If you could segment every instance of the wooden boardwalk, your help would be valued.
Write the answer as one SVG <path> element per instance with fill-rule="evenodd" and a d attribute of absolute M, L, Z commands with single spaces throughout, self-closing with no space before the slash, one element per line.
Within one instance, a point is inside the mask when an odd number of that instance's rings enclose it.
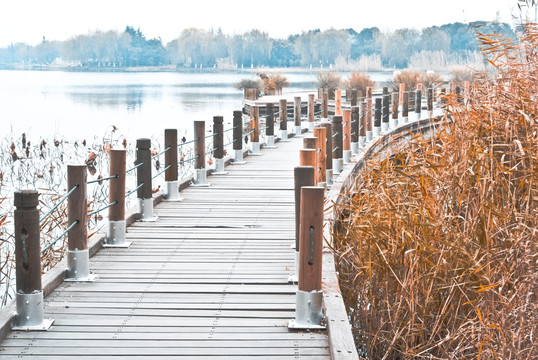
<path fill-rule="evenodd" d="M 154 209 L 159 219 L 156 223 L 138 222 L 128 229 L 127 240 L 132 242 L 130 249 L 101 249 L 91 260 L 91 269 L 100 277 L 95 283 L 63 283 L 45 299 L 45 315 L 56 320 L 48 332 L 11 332 L 0 344 L 0 359 L 152 359 L 163 358 L 186 359 L 314 359 L 330 359 L 326 332 L 290 332 L 287 327 L 288 320 L 294 318 L 296 285 L 288 284 L 288 276 L 294 265 L 294 207 L 293 168 L 298 165 L 302 138 L 278 143 L 278 149 L 264 149 L 262 156 L 246 158 L 247 164 L 227 166 L 228 175 L 208 177 L 211 187 L 190 187 L 182 192 L 183 202 L 163 202 Z"/>

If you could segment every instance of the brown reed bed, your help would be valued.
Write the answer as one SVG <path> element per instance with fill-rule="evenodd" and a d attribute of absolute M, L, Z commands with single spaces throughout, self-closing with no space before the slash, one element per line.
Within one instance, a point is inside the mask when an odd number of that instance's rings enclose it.
<path fill-rule="evenodd" d="M 536 26 L 524 26 L 517 46 L 495 36 L 480 36 L 485 56 L 489 59 L 493 70 L 488 76 L 474 81 L 470 98 L 463 105 L 453 96 L 447 96 L 446 126 L 430 139 L 415 137 L 408 147 L 391 156 L 369 161 L 348 196 L 349 201 L 338 208 L 340 219 L 336 225 L 333 240 L 342 291 L 348 309 L 359 354 L 368 359 L 538 359 L 538 31 Z"/>

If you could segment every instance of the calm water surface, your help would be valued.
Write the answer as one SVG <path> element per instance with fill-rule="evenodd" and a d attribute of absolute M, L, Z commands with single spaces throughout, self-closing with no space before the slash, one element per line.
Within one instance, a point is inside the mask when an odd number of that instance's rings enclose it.
<path fill-rule="evenodd" d="M 192 132 L 192 120 L 205 120 L 210 123 L 214 115 L 223 115 L 226 123 L 231 123 L 233 110 L 241 110 L 242 91 L 236 89 L 233 85 L 243 78 L 256 78 L 251 72 L 143 73 L 102 73 L 46 71 L 0 71 L 0 121 L 2 125 L 2 138 L 18 138 L 24 132 L 30 137 L 81 139 L 101 138 L 111 131 L 113 125 L 118 128 L 116 136 L 124 136 L 131 141 L 140 137 L 152 137 L 160 135 L 165 128 L 176 128 L 184 135 Z M 283 91 L 296 91 L 313 90 L 316 71 L 309 72 L 283 73 L 293 85 Z M 393 74 L 375 73 L 371 77 L 377 81 L 382 81 Z M 342 74 L 345 79 L 348 74 Z"/>

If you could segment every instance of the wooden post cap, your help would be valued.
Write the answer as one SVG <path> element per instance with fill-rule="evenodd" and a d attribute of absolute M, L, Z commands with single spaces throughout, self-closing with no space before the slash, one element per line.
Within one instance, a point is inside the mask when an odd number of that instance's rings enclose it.
<path fill-rule="evenodd" d="M 35 208 L 39 202 L 38 198 L 39 194 L 36 190 L 22 190 L 14 192 L 14 206 L 20 209 Z"/>
<path fill-rule="evenodd" d="M 142 139 L 137 139 L 136 146 L 137 149 L 142 150 L 146 150 L 150 149 L 151 145 L 151 139 L 145 138 L 140 138 Z"/>

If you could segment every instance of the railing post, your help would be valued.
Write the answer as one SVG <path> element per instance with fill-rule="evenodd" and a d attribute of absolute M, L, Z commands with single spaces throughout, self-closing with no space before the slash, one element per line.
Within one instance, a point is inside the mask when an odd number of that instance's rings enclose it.
<path fill-rule="evenodd" d="M 388 88 L 383 88 L 386 89 L 386 93 L 383 94 L 382 99 L 382 115 L 381 132 L 384 133 L 388 132 L 389 127 L 390 109 L 390 96 L 388 93 Z"/>
<path fill-rule="evenodd" d="M 382 110 L 382 98 L 376 98 L 375 101 L 375 107 L 373 135 L 375 137 L 379 137 L 381 132 L 381 128 Z"/>
<path fill-rule="evenodd" d="M 392 96 L 392 110 L 390 128 L 394 129 L 398 127 L 399 107 L 399 94 L 393 91 Z"/>
<path fill-rule="evenodd" d="M 367 137 L 367 104 L 366 100 L 360 101 L 359 108 L 359 148 L 363 149 L 366 145 Z"/>
<path fill-rule="evenodd" d="M 179 192 L 178 169 L 178 140 L 177 129 L 165 129 L 164 140 L 164 148 L 169 150 L 165 152 L 164 156 L 165 160 L 165 167 L 171 166 L 165 171 L 165 181 L 166 191 L 165 196 L 167 201 L 177 201 L 180 199 Z"/>
<path fill-rule="evenodd" d="M 242 113 L 241 111 L 233 111 L 233 139 L 234 159 L 233 164 L 245 164 L 245 161 L 243 159 L 243 138 L 242 134 L 243 130 Z"/>
<path fill-rule="evenodd" d="M 194 121 L 194 139 L 196 139 L 194 146 L 194 152 L 195 160 L 193 186 L 208 186 L 207 179 L 206 163 L 205 144 L 205 121 Z"/>
<path fill-rule="evenodd" d="M 422 91 L 421 89 L 417 89 L 415 92 L 415 112 L 416 120 L 420 120 L 421 115 L 422 101 Z"/>
<path fill-rule="evenodd" d="M 464 100 L 465 104 L 467 104 L 469 100 L 470 92 L 470 83 L 469 81 L 465 81 L 464 84 Z"/>
<path fill-rule="evenodd" d="M 409 120 L 408 112 L 409 110 L 409 91 L 408 93 L 407 91 L 403 93 L 402 113 L 402 123 L 406 124 Z"/>
<path fill-rule="evenodd" d="M 266 144 L 264 148 L 271 149 L 272 149 L 276 148 L 274 138 L 274 108 L 272 103 L 267 103 L 266 108 L 266 114 L 267 112 L 266 121 Z"/>
<path fill-rule="evenodd" d="M 331 149 L 332 153 L 332 166 L 334 174 L 340 174 L 343 169 L 343 136 L 342 115 L 335 115 L 332 119 L 332 124 L 333 148 Z"/>
<path fill-rule="evenodd" d="M 340 89 L 336 89 L 338 90 L 335 90 L 335 114 L 333 115 L 341 116 L 342 114 L 341 90 Z"/>
<path fill-rule="evenodd" d="M 314 128 L 313 131 L 314 136 L 318 139 L 317 146 L 318 144 L 317 161 L 317 169 L 315 169 L 315 173 L 316 179 L 318 186 L 323 187 L 327 187 L 326 174 L 326 128 L 321 126 L 320 126 Z"/>
<path fill-rule="evenodd" d="M 250 136 L 251 148 L 249 155 L 258 156 L 263 154 L 260 151 L 260 144 L 259 137 L 260 133 L 259 124 L 259 106 L 251 106 L 251 132 Z"/>
<path fill-rule="evenodd" d="M 132 244 L 125 241 L 126 235 L 125 206 L 126 171 L 126 150 L 112 149 L 110 152 L 110 168 L 109 172 L 110 176 L 117 176 L 109 180 L 109 200 L 110 204 L 116 203 L 109 208 L 109 212 L 108 235 L 107 242 L 104 247 L 116 247 L 127 248 Z M 177 151 L 177 148 L 169 150 L 171 151 Z"/>
<path fill-rule="evenodd" d="M 75 223 L 68 232 L 68 239 L 66 281 L 95 281 L 95 276 L 89 271 L 89 255 L 87 241 L 87 223 L 88 219 L 87 212 L 87 169 L 86 165 L 68 165 L 67 170 L 68 189 L 76 188 L 67 199 L 68 219 L 68 227 Z"/>
<path fill-rule="evenodd" d="M 350 103 L 351 107 L 356 106 L 357 106 L 357 97 L 358 93 L 356 89 L 351 89 L 351 96 Z M 346 95 L 347 97 L 347 94 Z"/>
<path fill-rule="evenodd" d="M 213 116 L 213 143 L 215 163 L 215 168 L 212 174 L 215 175 L 224 175 L 228 173 L 224 169 L 225 166 L 224 161 L 224 133 L 223 116 Z"/>
<path fill-rule="evenodd" d="M 302 104 L 300 95 L 296 97 L 294 97 L 294 116 L 295 132 L 295 136 L 301 136 L 302 134 L 301 121 L 301 104 Z"/>
<path fill-rule="evenodd" d="M 322 96 L 321 113 L 321 122 L 328 122 L 328 94 L 327 92 L 323 92 Z"/>
<path fill-rule="evenodd" d="M 40 231 L 39 212 L 37 208 L 39 194 L 34 190 L 14 191 L 14 221 L 15 243 L 16 275 L 16 316 L 12 329 L 25 331 L 32 330 L 45 330 L 49 329 L 53 321 L 52 319 L 44 319 L 43 298 L 41 274 Z"/>
<path fill-rule="evenodd" d="M 343 164 L 348 164 L 351 160 L 351 110 L 349 109 L 342 110 L 343 118 L 343 125 L 342 123 L 343 129 Z"/>
<path fill-rule="evenodd" d="M 291 273 L 288 279 L 290 283 L 298 283 L 299 263 L 299 238 L 300 220 L 301 198 L 301 188 L 305 186 L 314 186 L 314 182 L 315 172 L 313 167 L 309 166 L 300 166 L 294 168 L 295 209 L 295 241 L 294 245 L 295 253 L 295 263 L 294 272 Z"/>
<path fill-rule="evenodd" d="M 309 131 L 313 131 L 315 118 L 314 120 L 315 107 L 315 103 L 314 94 L 309 94 L 308 97 L 308 126 Z"/>
<path fill-rule="evenodd" d="M 461 88 L 458 84 L 455 88 L 455 91 L 456 99 L 459 104 L 463 104 L 463 97 L 461 95 Z"/>
<path fill-rule="evenodd" d="M 150 149 L 151 145 L 151 140 L 146 138 L 137 139 L 136 146 L 136 159 L 135 164 L 140 165 L 137 169 L 137 188 L 138 186 L 137 195 L 139 203 L 139 210 L 140 220 L 145 221 L 156 221 L 156 217 L 153 216 L 152 180 L 151 151 Z"/>
<path fill-rule="evenodd" d="M 281 130 L 280 140 L 285 142 L 289 141 L 288 137 L 287 122 L 287 100 L 285 99 L 280 99 L 279 102 L 279 110 L 280 132 Z"/>
<path fill-rule="evenodd" d="M 399 102 L 400 106 L 403 106 L 403 99 L 405 91 L 405 83 L 400 83 L 399 86 Z"/>
<path fill-rule="evenodd" d="M 321 286 L 322 262 L 323 238 L 323 219 L 324 189 L 319 187 L 311 187 L 307 186 L 301 188 L 301 195 L 299 243 L 299 277 L 296 301 L 296 312 L 295 319 L 290 321 L 289 328 L 294 329 L 316 329 L 325 328 L 321 325 L 322 319 L 322 310 L 323 294 Z"/>
<path fill-rule="evenodd" d="M 312 166 L 315 170 L 313 184 L 313 186 L 317 186 L 317 180 L 316 171 L 318 168 L 317 160 L 318 162 L 318 139 L 314 137 L 309 137 L 304 140 L 303 144 L 304 148 L 300 150 L 300 166 Z"/>
<path fill-rule="evenodd" d="M 351 107 L 351 154 L 354 155 L 358 154 L 359 146 L 360 121 L 360 111 L 359 106 L 355 105 Z"/>
<path fill-rule="evenodd" d="M 373 98 L 372 100 L 373 92 L 372 87 L 367 87 L 366 92 L 367 109 L 366 113 L 367 117 L 366 116 L 367 132 L 366 134 L 367 138 L 367 142 L 369 142 L 373 140 L 373 120 L 372 116 L 373 112 Z"/>
<path fill-rule="evenodd" d="M 326 181 L 329 186 L 333 184 L 333 168 L 332 155 L 333 145 L 332 128 L 332 124 L 328 122 L 325 122 L 320 125 L 325 128 L 326 132 L 326 150 L 325 154 L 326 174 Z"/>
<path fill-rule="evenodd" d="M 427 110 L 428 112 L 432 112 L 433 110 L 433 87 L 432 89 L 431 87 L 427 89 Z"/>

